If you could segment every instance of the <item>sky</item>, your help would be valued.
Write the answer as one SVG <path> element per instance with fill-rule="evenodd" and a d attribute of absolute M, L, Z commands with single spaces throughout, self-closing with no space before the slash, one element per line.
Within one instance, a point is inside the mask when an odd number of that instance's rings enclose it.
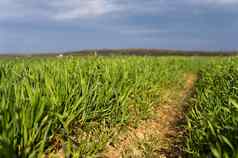
<path fill-rule="evenodd" d="M 238 36 L 238 0 L 0 0 L 0 53 L 57 52 L 99 48 L 155 48 L 170 49 L 193 50 L 238 50 L 237 40 Z"/>

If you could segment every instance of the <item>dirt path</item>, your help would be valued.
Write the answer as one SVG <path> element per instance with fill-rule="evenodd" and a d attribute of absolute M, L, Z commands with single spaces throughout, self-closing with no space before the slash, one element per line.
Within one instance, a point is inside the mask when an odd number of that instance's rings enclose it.
<path fill-rule="evenodd" d="M 185 75 L 185 82 L 184 87 L 181 91 L 176 91 L 177 95 L 172 89 L 167 92 L 162 93 L 163 97 L 161 104 L 155 110 L 155 116 L 151 119 L 144 121 L 140 124 L 138 128 L 135 129 L 130 127 L 128 133 L 120 137 L 118 143 L 112 146 L 108 145 L 105 152 L 103 153 L 103 157 L 108 158 L 134 157 L 143 157 L 143 151 L 147 149 L 138 149 L 138 145 L 139 143 L 147 140 L 147 138 L 152 138 L 150 145 L 154 145 L 156 148 L 149 152 L 155 152 L 154 155 L 149 155 L 152 157 L 166 158 L 177 157 L 182 153 L 177 145 L 177 139 L 182 136 L 184 131 L 177 126 L 183 120 L 185 116 L 184 111 L 186 99 L 192 91 L 193 85 L 196 80 L 196 75 L 190 73 Z M 133 154 L 128 156 L 126 153 L 131 147 Z"/>

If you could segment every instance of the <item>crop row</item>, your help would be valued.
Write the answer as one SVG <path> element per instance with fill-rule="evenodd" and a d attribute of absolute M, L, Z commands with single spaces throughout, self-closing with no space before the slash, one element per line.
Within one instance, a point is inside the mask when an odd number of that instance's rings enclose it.
<path fill-rule="evenodd" d="M 188 122 L 187 127 L 188 131 L 188 135 L 186 143 L 186 149 L 189 156 L 187 157 L 198 157 L 196 158 L 204 157 L 227 158 L 238 158 L 238 65 L 237 58 L 233 59 L 230 59 L 225 62 L 221 63 L 215 63 L 211 64 L 208 68 L 201 70 L 200 74 L 200 78 L 196 85 L 196 90 L 192 102 L 193 107 L 191 111 L 188 115 Z"/>
<path fill-rule="evenodd" d="M 125 58 L 119 57 L 115 58 L 98 58 L 91 57 L 87 58 L 70 58 L 56 59 L 52 58 L 44 59 L 21 59 L 1 60 L 0 71 L 0 157 L 41 157 L 62 150 L 67 154 L 72 155 L 76 157 L 88 155 L 94 155 L 101 151 L 110 140 L 114 133 L 112 128 L 127 124 L 130 120 L 136 122 L 137 119 L 144 119 L 148 117 L 153 105 L 159 102 L 159 95 L 161 88 L 169 84 L 171 86 L 176 85 L 182 81 L 177 80 L 183 75 L 180 72 L 186 68 L 186 64 L 191 66 L 191 62 L 187 62 L 183 59 L 174 59 L 133 57 Z"/>

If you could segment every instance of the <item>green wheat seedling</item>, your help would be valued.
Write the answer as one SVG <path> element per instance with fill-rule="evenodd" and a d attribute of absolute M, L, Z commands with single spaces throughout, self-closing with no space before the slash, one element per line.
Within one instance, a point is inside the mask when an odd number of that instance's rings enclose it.
<path fill-rule="evenodd" d="M 149 117 L 153 106 L 159 105 L 160 91 L 165 88 L 172 88 L 181 86 L 183 82 L 182 78 L 184 73 L 198 70 L 200 66 L 208 63 L 208 59 L 198 58 L 190 58 L 170 57 L 166 58 L 150 57 L 86 57 L 82 58 L 66 57 L 64 58 L 0 59 L 0 66 L 0 157 L 10 158 L 15 157 L 23 158 L 30 157 L 43 157 L 52 153 L 56 154 L 60 150 L 64 150 L 65 154 L 76 157 L 79 155 L 83 157 L 95 155 L 103 149 L 112 138 L 117 128 Z"/>
<path fill-rule="evenodd" d="M 237 58 L 234 58 L 222 63 L 214 63 L 207 69 L 201 70 L 201 78 L 198 82 L 196 86 L 197 87 L 196 92 L 193 108 L 188 116 L 188 123 L 187 127 L 188 131 L 187 146 L 187 151 L 191 157 L 204 157 L 227 158 L 238 158 L 238 65 Z"/>

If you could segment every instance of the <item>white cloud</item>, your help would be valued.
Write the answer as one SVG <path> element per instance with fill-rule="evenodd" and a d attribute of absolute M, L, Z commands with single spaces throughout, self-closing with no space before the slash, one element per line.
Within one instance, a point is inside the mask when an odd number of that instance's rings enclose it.
<path fill-rule="evenodd" d="M 52 15 L 52 18 L 58 20 L 64 20 L 71 19 L 84 18 L 95 17 L 103 15 L 112 11 L 116 9 L 113 4 L 105 0 L 70 0 L 72 1 L 66 0 L 62 0 L 64 1 L 54 1 L 50 3 L 50 6 L 56 10 L 55 14 Z"/>
<path fill-rule="evenodd" d="M 87 18 L 100 16 L 110 12 L 117 9 L 114 5 L 115 4 L 106 0 L 54 0 L 48 1 L 44 0 L 40 1 L 33 1 L 33 0 L 26 2 L 28 1 L 20 0 L 0 0 L 0 19 L 19 18 L 23 17 L 28 18 L 28 17 L 37 18 L 42 18 L 42 17 L 50 19 L 59 20 L 66 20 L 82 18 Z"/>
<path fill-rule="evenodd" d="M 15 19 L 19 18 L 30 19 L 38 19 L 40 18 L 54 20 L 63 21 L 79 19 L 86 19 L 94 17 L 102 16 L 116 11 L 120 11 L 120 13 L 131 14 L 152 14 L 154 13 L 175 11 L 179 8 L 181 4 L 195 5 L 198 9 L 200 5 L 203 6 L 233 6 L 238 4 L 238 0 L 176 0 L 172 1 L 164 0 L 151 0 L 147 1 L 143 0 L 39 0 L 41 1 L 33 0 L 0 0 L 0 20 L 5 19 Z"/>

